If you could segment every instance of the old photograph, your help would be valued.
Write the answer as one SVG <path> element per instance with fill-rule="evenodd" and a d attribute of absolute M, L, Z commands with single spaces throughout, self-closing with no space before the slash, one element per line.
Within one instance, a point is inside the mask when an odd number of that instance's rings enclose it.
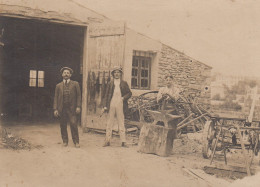
<path fill-rule="evenodd" d="M 68 0 L 0 0 L 0 187 L 224 187 L 260 187 L 260 62 L 260 1 L 253 0 Z"/>

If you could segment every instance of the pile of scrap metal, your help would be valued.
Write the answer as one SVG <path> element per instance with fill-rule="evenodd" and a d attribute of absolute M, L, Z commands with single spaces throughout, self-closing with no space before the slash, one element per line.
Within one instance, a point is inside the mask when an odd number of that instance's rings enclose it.
<path fill-rule="evenodd" d="M 178 131 L 183 133 L 190 132 L 194 132 L 203 129 L 203 127 L 207 118 L 208 113 L 206 109 L 204 109 L 203 103 L 199 102 L 198 98 L 200 95 L 200 90 L 190 89 L 185 89 L 181 94 L 181 98 L 178 100 L 173 102 L 173 106 L 175 114 L 182 116 L 177 125 Z M 156 101 L 158 91 L 149 91 L 137 97 L 132 97 L 129 102 L 129 106 L 130 110 L 127 122 L 127 124 L 134 124 L 140 128 L 141 128 L 143 123 L 150 123 L 154 120 L 149 111 L 160 111 L 162 107 L 161 104 Z"/>
<path fill-rule="evenodd" d="M 38 149 L 44 147 L 40 145 L 34 146 L 36 145 L 33 145 L 26 140 L 17 136 L 15 136 L 9 132 L 8 133 L 4 127 L 2 130 L 2 139 L 1 146 L 8 149 L 19 150 L 30 150 L 36 148 Z"/>

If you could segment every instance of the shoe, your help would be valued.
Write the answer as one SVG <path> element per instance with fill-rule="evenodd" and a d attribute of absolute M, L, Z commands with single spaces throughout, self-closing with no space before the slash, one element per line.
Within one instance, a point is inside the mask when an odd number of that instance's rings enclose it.
<path fill-rule="evenodd" d="M 127 147 L 126 142 L 122 142 L 121 146 L 127 148 L 128 148 L 128 145 Z"/>
<path fill-rule="evenodd" d="M 68 145 L 68 143 L 63 143 L 63 147 L 67 147 Z"/>
<path fill-rule="evenodd" d="M 77 148 L 81 148 L 80 147 L 79 143 L 75 143 L 75 147 Z"/>
<path fill-rule="evenodd" d="M 110 146 L 110 142 L 105 142 L 103 146 L 104 147 Z"/>

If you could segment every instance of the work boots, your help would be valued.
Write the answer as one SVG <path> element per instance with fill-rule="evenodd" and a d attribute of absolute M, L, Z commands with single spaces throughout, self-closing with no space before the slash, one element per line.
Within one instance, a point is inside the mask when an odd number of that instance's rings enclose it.
<path fill-rule="evenodd" d="M 103 146 L 104 147 L 110 146 L 110 142 L 105 142 Z"/>
<path fill-rule="evenodd" d="M 63 145 L 63 147 L 67 147 L 68 145 L 68 143 L 64 142 Z"/>
<path fill-rule="evenodd" d="M 76 148 L 80 148 L 80 147 L 79 143 L 76 143 L 74 144 Z"/>
<path fill-rule="evenodd" d="M 128 148 L 128 145 L 127 147 L 126 142 L 122 142 L 121 146 L 127 148 Z"/>

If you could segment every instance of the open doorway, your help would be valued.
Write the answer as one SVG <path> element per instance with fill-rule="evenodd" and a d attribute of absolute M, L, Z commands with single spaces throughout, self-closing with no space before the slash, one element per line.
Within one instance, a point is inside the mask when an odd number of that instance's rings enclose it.
<path fill-rule="evenodd" d="M 52 108 L 55 88 L 56 84 L 62 80 L 61 76 L 59 72 L 62 67 L 66 66 L 70 67 L 75 71 L 71 79 L 78 81 L 82 86 L 82 68 L 83 54 L 84 36 L 85 28 L 80 26 L 76 26 L 39 21 L 40 20 L 30 20 L 5 17 L 0 17 L 0 28 L 3 32 L 1 37 L 1 41 L 4 45 L 0 47 L 0 90 L 1 108 L 0 112 L 4 113 L 8 119 L 23 120 L 21 119 L 36 120 L 48 120 L 53 118 L 53 110 Z"/>

